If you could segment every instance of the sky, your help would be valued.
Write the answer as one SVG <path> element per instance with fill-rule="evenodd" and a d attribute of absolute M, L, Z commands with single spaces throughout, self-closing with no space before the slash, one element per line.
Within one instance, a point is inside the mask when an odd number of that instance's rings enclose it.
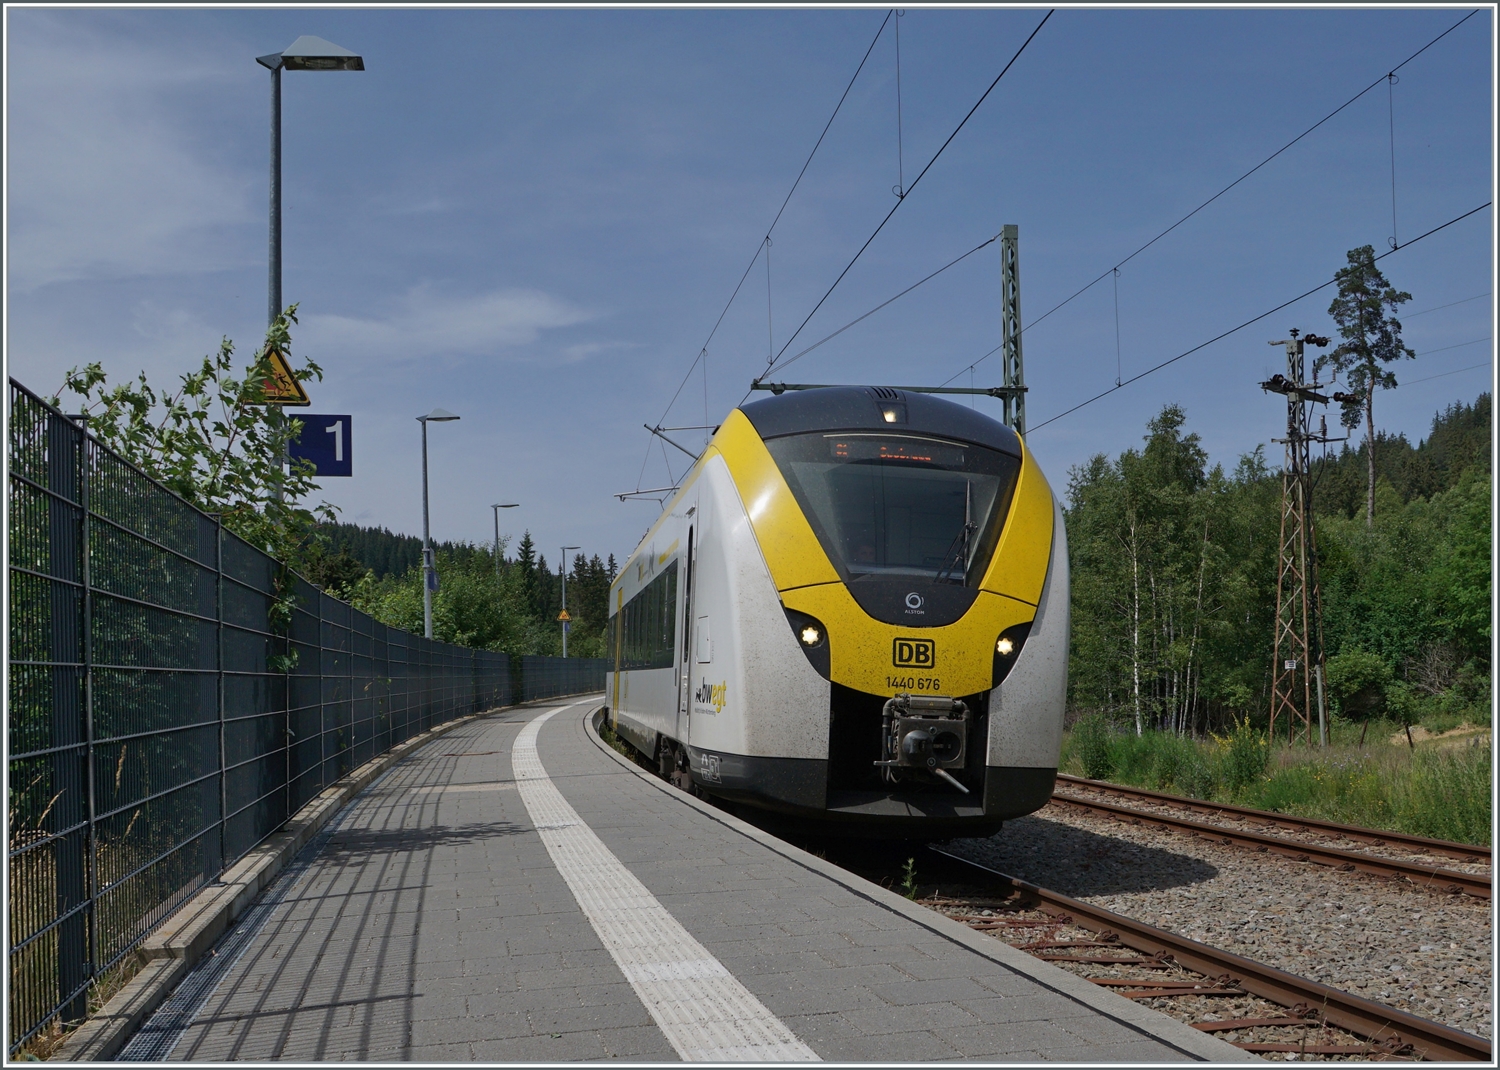
<path fill-rule="evenodd" d="M 1488 208 L 1406 247 L 1404 243 L 1491 200 L 1495 189 L 1495 24 L 1484 8 L 1386 80 L 1384 76 L 1472 8 L 1057 9 L 951 141 L 947 140 L 1046 15 L 1047 8 L 882 9 L 410 9 L 5 7 L 6 357 L 10 376 L 49 395 L 69 368 L 98 359 L 112 376 L 171 384 L 228 336 L 247 358 L 264 336 L 270 74 L 253 60 L 311 33 L 363 55 L 365 72 L 283 74 L 284 299 L 301 307 L 292 350 L 324 367 L 308 411 L 352 416 L 354 477 L 324 480 L 321 493 L 350 522 L 421 534 L 420 414 L 441 406 L 462 418 L 430 429 L 433 538 L 490 542 L 496 501 L 511 544 L 526 529 L 553 563 L 562 543 L 623 560 L 659 511 L 655 500 L 616 500 L 618 492 L 672 486 L 690 459 L 642 428 L 659 424 L 691 451 L 742 399 L 774 350 L 790 358 L 1015 223 L 1018 229 L 1029 445 L 1060 495 L 1071 467 L 1139 445 L 1149 418 L 1178 403 L 1214 461 L 1229 466 L 1262 443 L 1277 464 L 1285 401 L 1257 384 L 1284 369 L 1287 329 L 1332 334 L 1328 288 L 1058 420 L 1050 418 L 1331 278 L 1353 247 L 1372 244 L 1390 281 L 1413 296 L 1400 315 L 1417 358 L 1397 369 L 1401 387 L 1376 397 L 1377 426 L 1419 440 L 1445 405 L 1473 399 L 1493 384 L 1495 221 Z M 770 377 L 790 382 L 997 386 L 1001 338 L 999 247 L 989 245 Z M 1373 82 L 1374 88 L 1137 256 L 1114 266 Z M 806 325 L 799 327 L 893 206 L 900 207 Z M 781 206 L 867 50 L 867 59 L 784 210 Z M 996 400 L 966 402 L 1000 416 Z"/>

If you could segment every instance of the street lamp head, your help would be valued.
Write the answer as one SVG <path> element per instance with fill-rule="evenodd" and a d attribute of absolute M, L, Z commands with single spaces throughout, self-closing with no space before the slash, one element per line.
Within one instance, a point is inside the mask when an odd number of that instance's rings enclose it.
<path fill-rule="evenodd" d="M 510 503 L 506 504 L 495 504 L 491 507 L 495 509 L 513 508 L 518 507 L 519 503 Z"/>
<path fill-rule="evenodd" d="M 460 417 L 440 408 L 435 408 L 432 412 L 423 416 L 416 417 L 417 420 L 423 422 L 442 422 L 455 421 L 460 419 Z"/>
<path fill-rule="evenodd" d="M 281 53 L 257 57 L 257 62 L 270 69 L 304 70 L 364 71 L 363 57 L 318 37 L 303 35 Z"/>

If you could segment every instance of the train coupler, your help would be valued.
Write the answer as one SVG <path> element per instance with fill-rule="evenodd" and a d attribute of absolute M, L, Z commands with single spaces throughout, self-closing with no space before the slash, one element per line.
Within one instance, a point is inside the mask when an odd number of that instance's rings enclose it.
<path fill-rule="evenodd" d="M 926 773 L 945 781 L 966 794 L 970 791 L 947 770 L 964 768 L 970 713 L 964 701 L 945 696 L 916 696 L 902 693 L 885 702 L 882 717 L 882 759 L 875 762 L 886 782 L 894 784 L 900 782 L 902 770 Z"/>

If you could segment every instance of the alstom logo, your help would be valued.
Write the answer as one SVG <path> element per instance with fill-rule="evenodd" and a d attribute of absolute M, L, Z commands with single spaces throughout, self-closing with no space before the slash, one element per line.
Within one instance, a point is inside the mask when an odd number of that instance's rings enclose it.
<path fill-rule="evenodd" d="M 893 665 L 897 667 L 931 669 L 935 663 L 935 644 L 933 640 L 908 638 L 896 638 L 893 644 Z"/>

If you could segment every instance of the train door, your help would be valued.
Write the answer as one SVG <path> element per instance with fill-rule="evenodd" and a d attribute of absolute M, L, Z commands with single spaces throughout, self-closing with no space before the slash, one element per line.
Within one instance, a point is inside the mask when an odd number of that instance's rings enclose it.
<path fill-rule="evenodd" d="M 692 630 L 695 577 L 695 561 L 694 528 L 689 526 L 685 566 L 683 577 L 683 606 L 681 620 L 678 682 L 679 686 L 679 696 L 676 729 L 676 739 L 685 745 L 689 742 L 692 681 L 692 664 L 691 657 L 693 642 Z"/>

